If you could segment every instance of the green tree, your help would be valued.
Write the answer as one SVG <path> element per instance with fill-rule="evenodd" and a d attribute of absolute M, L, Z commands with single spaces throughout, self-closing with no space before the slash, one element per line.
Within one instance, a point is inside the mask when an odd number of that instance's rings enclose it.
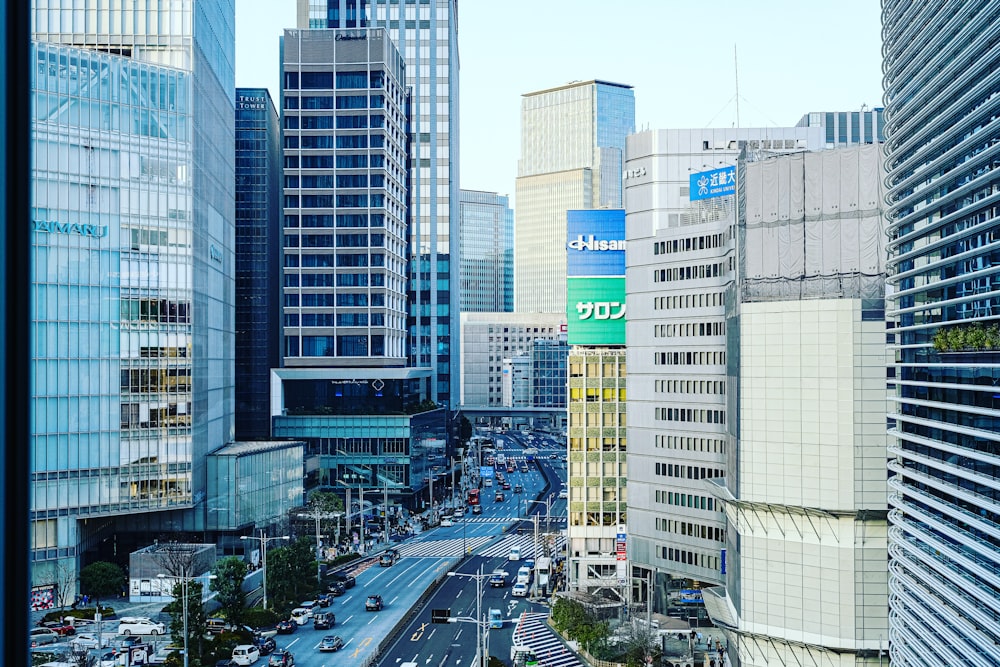
<path fill-rule="evenodd" d="M 237 624 L 241 622 L 246 602 L 246 595 L 242 587 L 248 570 L 246 562 L 236 556 L 228 556 L 216 562 L 211 572 L 217 577 L 210 581 L 210 589 L 216 593 L 216 599 L 220 605 L 222 613 L 231 623 Z"/>
<path fill-rule="evenodd" d="M 327 491 L 321 491 L 317 490 L 310 493 L 308 503 L 310 509 L 322 512 L 336 512 L 344 510 L 343 500 L 335 493 Z"/>
<path fill-rule="evenodd" d="M 79 578 L 82 592 L 95 598 L 96 609 L 100 609 L 100 600 L 109 598 L 120 594 L 126 584 L 126 577 L 124 571 L 117 564 L 105 561 L 97 561 L 81 569 Z"/>
<path fill-rule="evenodd" d="M 269 602 L 273 601 L 275 608 L 284 611 L 290 610 L 302 597 L 311 593 L 315 584 L 315 574 L 316 564 L 313 546 L 308 537 L 301 537 L 290 545 L 274 549 L 268 553 L 267 578 Z"/>
<path fill-rule="evenodd" d="M 187 643 L 192 659 L 190 665 L 200 664 L 200 660 L 204 647 L 204 638 L 207 618 L 202 601 L 203 595 L 203 586 L 201 582 L 196 580 L 187 581 L 187 615 L 188 639 Z M 174 586 L 172 592 L 173 600 L 163 608 L 170 616 L 169 630 L 174 641 L 179 645 L 184 644 L 184 581 L 178 581 Z"/>

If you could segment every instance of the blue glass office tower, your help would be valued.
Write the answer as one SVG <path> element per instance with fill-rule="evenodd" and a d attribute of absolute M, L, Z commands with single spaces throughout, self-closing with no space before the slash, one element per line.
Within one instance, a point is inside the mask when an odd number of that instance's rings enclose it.
<path fill-rule="evenodd" d="M 1000 2 L 968 0 L 941 5 L 883 0 L 887 187 L 889 208 L 891 317 L 895 326 L 892 344 L 889 432 L 896 439 L 890 450 L 890 652 L 894 665 L 1000 664 L 1000 396 L 1000 338 L 996 329 L 1000 308 L 1000 141 Z"/>
<path fill-rule="evenodd" d="M 207 455 L 234 438 L 234 72 L 234 5 L 232 0 L 134 0 L 124 10 L 118 0 L 39 1 L 32 3 L 32 34 L 38 42 L 32 56 L 33 136 L 32 285 L 32 533 L 33 583 L 39 587 L 58 583 L 58 572 L 99 559 L 112 560 L 168 531 L 204 531 L 207 512 Z"/>
<path fill-rule="evenodd" d="M 452 258 L 458 256 L 459 146 L 459 70 L 457 24 L 457 0 L 298 0 L 299 29 L 385 27 L 406 63 L 407 83 L 412 89 L 409 140 L 410 169 L 409 216 L 410 221 L 409 366 L 432 368 L 433 399 L 442 404 L 457 406 L 459 388 L 459 313 L 452 286 L 459 283 L 459 268 Z"/>
<path fill-rule="evenodd" d="M 459 233 L 460 237 L 460 281 L 459 298 L 462 312 L 512 312 L 514 299 L 513 288 L 513 211 L 509 205 L 509 197 L 495 193 L 462 189 L 460 193 Z"/>
<path fill-rule="evenodd" d="M 236 380 L 236 439 L 241 440 L 262 440 L 270 437 L 269 403 L 270 369 L 278 366 L 280 302 L 279 264 L 282 235 L 280 202 L 281 152 L 278 114 L 266 88 L 237 88 L 236 93 L 236 228 L 236 304 L 235 308 Z"/>

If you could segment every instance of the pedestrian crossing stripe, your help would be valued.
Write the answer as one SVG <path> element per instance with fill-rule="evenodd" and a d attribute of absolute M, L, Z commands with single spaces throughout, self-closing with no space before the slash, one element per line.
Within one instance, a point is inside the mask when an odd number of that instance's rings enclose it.
<path fill-rule="evenodd" d="M 582 661 L 567 646 L 562 640 L 546 622 L 547 613 L 525 612 L 520 616 L 512 638 L 515 645 L 527 646 L 532 649 L 540 664 L 546 667 L 578 667 L 583 665 Z"/>
<path fill-rule="evenodd" d="M 477 552 L 479 556 L 492 557 L 508 556 L 511 548 L 520 547 L 522 558 L 534 557 L 534 538 L 532 534 L 516 535 L 512 534 L 506 536 L 500 541 L 478 553 L 479 548 L 494 540 L 496 536 L 481 536 L 465 538 L 453 538 L 437 540 L 428 540 L 400 545 L 397 549 L 402 557 L 426 557 L 430 558 L 449 557 L 458 557 L 463 555 L 463 549 Z M 553 544 L 554 553 L 559 553 L 565 548 L 565 537 L 559 536 Z"/>

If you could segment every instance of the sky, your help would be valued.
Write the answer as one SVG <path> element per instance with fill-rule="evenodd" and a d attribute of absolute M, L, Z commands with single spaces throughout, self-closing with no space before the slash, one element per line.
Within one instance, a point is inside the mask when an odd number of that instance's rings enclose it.
<path fill-rule="evenodd" d="M 880 3 L 876 0 L 648 0 L 609 1 L 602 0 L 458 0 L 458 22 L 460 70 L 460 183 L 462 188 L 513 194 L 520 148 L 520 107 L 522 94 L 578 81 L 600 79 L 634 86 L 637 129 L 735 127 L 739 99 L 739 126 L 793 126 L 804 114 L 814 111 L 849 111 L 882 106 Z M 268 87 L 277 104 L 279 78 L 278 39 L 284 28 L 295 28 L 295 0 L 236 0 L 236 82 L 238 87 Z"/>

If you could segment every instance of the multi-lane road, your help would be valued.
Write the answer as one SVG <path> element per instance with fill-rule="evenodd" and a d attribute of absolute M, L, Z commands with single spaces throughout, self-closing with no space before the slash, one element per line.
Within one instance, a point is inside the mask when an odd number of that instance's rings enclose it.
<path fill-rule="evenodd" d="M 476 626 L 477 584 L 473 578 L 446 575 L 450 571 L 466 574 L 489 573 L 500 567 L 508 572 L 506 587 L 491 588 L 483 581 L 482 614 L 487 614 L 490 608 L 500 609 L 504 620 L 502 629 L 489 631 L 490 654 L 507 661 L 513 632 L 518 623 L 532 623 L 545 613 L 545 607 L 526 598 L 511 598 L 511 588 L 520 562 L 507 561 L 512 546 L 520 547 L 522 558 L 533 557 L 535 542 L 534 521 L 523 518 L 531 514 L 545 514 L 545 503 L 524 501 L 550 499 L 550 532 L 557 535 L 565 529 L 565 501 L 556 497 L 565 479 L 560 460 L 547 458 L 552 452 L 564 453 L 564 448 L 534 444 L 539 448 L 538 465 L 529 465 L 529 472 L 506 474 L 511 484 L 523 484 L 524 493 L 504 492 L 504 501 L 494 501 L 494 488 L 483 489 L 482 515 L 467 514 L 450 526 L 430 529 L 396 546 L 402 557 L 391 567 L 380 567 L 373 561 L 359 565 L 355 575 L 357 584 L 328 608 L 337 615 L 333 630 L 313 630 L 311 625 L 303 625 L 294 634 L 276 636 L 278 647 L 292 652 L 299 667 L 366 666 L 375 662 L 382 667 L 396 667 L 404 662 L 416 662 L 421 667 L 459 667 L 471 665 L 476 655 Z M 320 653 L 317 646 L 326 634 L 339 635 L 346 644 L 337 653 Z M 509 459 L 523 460 L 519 438 L 498 436 Z M 380 612 L 365 612 L 365 598 L 372 594 L 381 594 L 386 604 Z M 446 624 L 431 624 L 431 609 L 449 609 L 454 622 Z M 538 643 L 552 638 L 542 627 L 525 641 Z M 578 662 L 573 657 L 572 662 L 551 661 L 553 667 L 567 667 Z M 386 642 L 398 625 L 401 629 L 393 643 Z M 555 536 L 551 541 L 560 548 L 564 539 Z M 429 592 L 429 596 L 422 605 L 417 602 Z M 540 521 L 540 532 L 546 529 L 544 519 Z"/>

